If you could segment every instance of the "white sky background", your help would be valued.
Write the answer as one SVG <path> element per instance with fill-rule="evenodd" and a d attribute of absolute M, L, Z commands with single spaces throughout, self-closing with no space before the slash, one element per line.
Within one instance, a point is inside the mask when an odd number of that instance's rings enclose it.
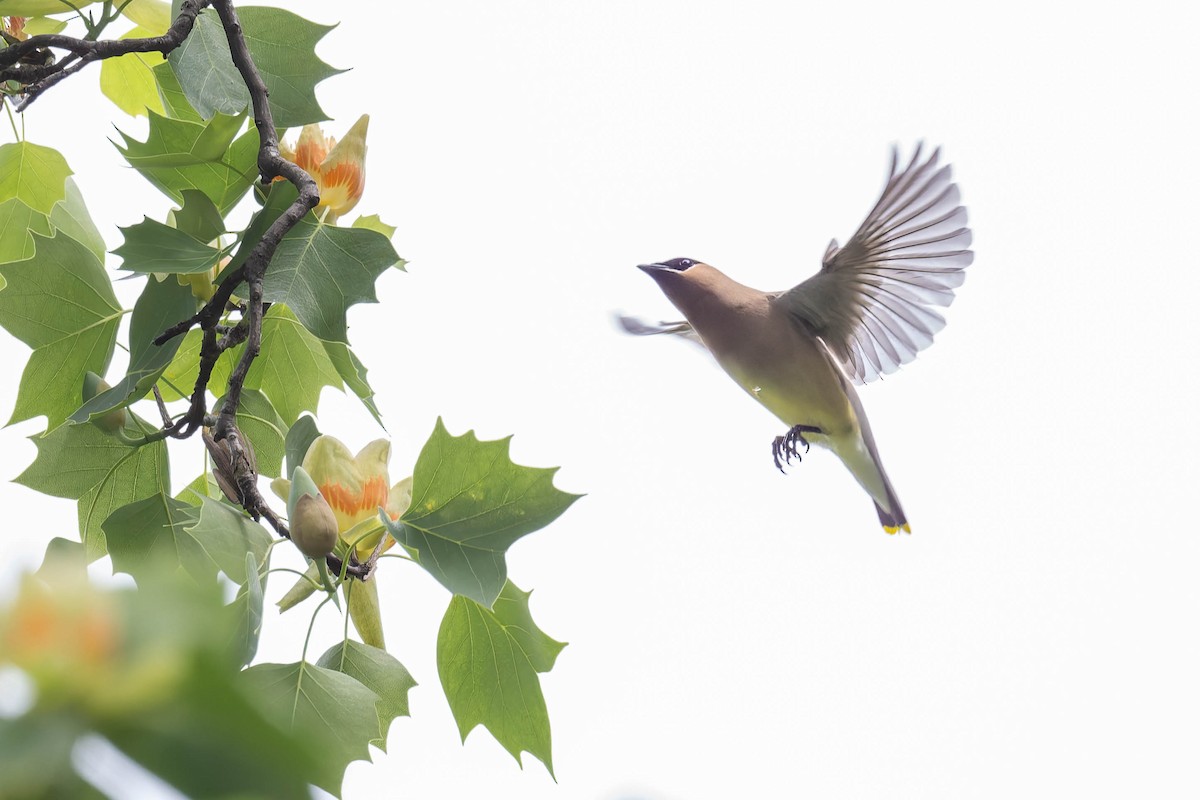
<path fill-rule="evenodd" d="M 447 593 L 420 569 L 390 561 L 380 578 L 389 648 L 421 681 L 376 763 L 348 770 L 346 797 L 618 798 L 1180 796 L 1197 792 L 1200 548 L 1194 533 L 1196 293 L 1196 8 L 1179 2 L 1137 17 L 1113 4 L 965 5 L 961 3 L 710 3 L 692 2 L 289 3 L 299 14 L 340 25 L 319 49 L 326 62 L 355 69 L 318 90 L 338 136 L 364 111 L 372 114 L 367 190 L 359 209 L 399 226 L 394 245 L 412 264 L 379 280 L 380 305 L 352 309 L 350 339 L 368 367 L 393 441 L 393 478 L 405 475 L 439 414 L 452 432 L 513 438 L 518 463 L 562 466 L 557 485 L 589 496 L 509 552 L 510 577 L 533 593 L 533 616 L 549 634 L 571 643 L 543 683 L 552 720 L 557 785 L 529 755 L 524 771 L 481 729 L 462 747 L 438 683 L 433 648 Z M 936 345 L 899 373 L 860 391 L 887 468 L 915 528 L 912 537 L 885 537 L 868 498 L 831 454 L 814 451 L 785 478 L 772 467 L 769 442 L 784 429 L 695 348 L 680 340 L 622 337 L 610 319 L 616 309 L 664 320 L 678 316 L 636 263 L 690 255 L 763 289 L 788 288 L 816 270 L 829 237 L 848 238 L 878 196 L 893 141 L 907 152 L 918 138 L 944 145 L 969 207 L 977 257 Z M 27 118 L 28 140 L 63 149 L 111 247 L 122 241 L 114 226 L 162 216 L 170 203 L 128 169 L 104 137 L 141 128 L 97 95 L 95 67 L 42 97 Z M 7 511 L 0 576 L 37 564 L 50 534 L 74 535 L 75 504 L 0 482 L 0 503 Z M 319 425 L 356 449 L 381 433 L 357 402 L 326 392 Z M 270 616 L 260 659 L 298 659 L 307 611 Z M 14 478 L 34 457 L 30 422 L 0 431 L 0 478 Z M 0 417 L 11 413 L 24 348 L 4 335 Z M 201 444 L 194 440 L 171 451 L 181 484 L 199 469 Z M 327 612 L 314 635 L 313 658 L 338 637 L 341 621 Z M 270 600 L 290 582 L 275 575 Z"/>

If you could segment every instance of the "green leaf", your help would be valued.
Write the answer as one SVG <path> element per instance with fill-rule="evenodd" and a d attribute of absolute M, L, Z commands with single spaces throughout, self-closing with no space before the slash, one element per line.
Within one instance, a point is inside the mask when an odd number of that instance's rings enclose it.
<path fill-rule="evenodd" d="M 75 800 L 103 800 L 105 796 L 83 781 L 71 768 L 72 750 L 78 738 L 88 732 L 80 717 L 65 710 L 47 713 L 33 713 L 13 719 L 0 717 L 0 798 L 71 798 Z"/>
<path fill-rule="evenodd" d="M 56 19 L 45 16 L 26 17 L 24 28 L 24 32 L 29 36 L 33 36 L 45 34 L 54 34 L 61 33 L 66 27 L 69 21 L 61 19 Z M 8 9 L 7 4 L 3 8 Z"/>
<path fill-rule="evenodd" d="M 316 412 L 321 388 L 328 385 L 340 388 L 341 382 L 320 341 L 305 329 L 286 306 L 273 305 L 264 317 L 261 354 L 254 362 L 247 376 L 246 387 L 259 389 L 266 394 L 285 423 L 293 424 L 303 411 Z M 240 358 L 241 348 L 237 349 L 236 356 Z"/>
<path fill-rule="evenodd" d="M 293 423 L 287 433 L 285 440 L 286 470 L 285 477 L 290 477 L 294 469 L 302 464 L 305 455 L 314 440 L 321 435 L 315 421 L 311 416 L 302 416 Z"/>
<path fill-rule="evenodd" d="M 203 546 L 187 535 L 184 529 L 198 521 L 198 509 L 159 492 L 143 500 L 118 508 L 109 515 L 102 525 L 115 572 L 125 572 L 134 577 L 139 583 L 172 574 L 181 567 L 198 580 L 215 578 L 217 569 L 205 569 L 211 562 L 205 556 Z"/>
<path fill-rule="evenodd" d="M 142 273 L 167 273 L 190 274 L 210 271 L 216 265 L 221 252 L 183 231 L 144 217 L 142 222 L 121 229 L 125 242 L 112 252 L 124 260 L 121 268 Z"/>
<path fill-rule="evenodd" d="M 15 197 L 43 215 L 50 215 L 55 204 L 63 200 L 65 196 L 65 182 L 72 172 L 63 156 L 54 149 L 26 142 L 0 144 L 0 203 Z"/>
<path fill-rule="evenodd" d="M 150 182 L 178 203 L 184 202 L 183 192 L 188 189 L 195 189 L 205 194 L 224 215 L 245 195 L 257 176 L 258 133 L 252 126 L 243 136 L 233 139 L 244 122 L 244 117 L 217 116 L 205 124 L 165 117 L 152 112 L 149 116 L 149 131 L 145 142 L 139 142 L 121 132 L 125 147 L 117 145 L 125 159 Z"/>
<path fill-rule="evenodd" d="M 203 119 L 192 107 L 188 101 L 169 63 L 163 62 L 156 66 L 151 70 L 155 79 L 166 116 L 175 119 L 203 123 Z"/>
<path fill-rule="evenodd" d="M 352 390 L 379 424 L 384 427 L 380 413 L 374 401 L 374 390 L 367 381 L 367 369 L 346 343 L 322 341 L 331 362 L 346 386 Z"/>
<path fill-rule="evenodd" d="M 0 10 L 4 15 L 23 16 L 40 16 L 63 13 L 72 9 L 61 1 L 63 0 L 4 0 Z M 96 0 L 83 0 L 76 2 L 72 1 L 72 5 L 81 9 L 98 1 Z"/>
<path fill-rule="evenodd" d="M 284 438 L 287 427 L 267 397 L 260 391 L 253 389 L 243 389 L 237 413 L 237 425 L 249 440 L 255 452 L 258 474 L 270 477 L 280 477 L 285 448 Z M 223 403 L 223 397 L 214 410 L 219 410 Z"/>
<path fill-rule="evenodd" d="M 126 376 L 115 385 L 89 399 L 70 416 L 77 423 L 89 421 L 114 409 L 125 407 L 145 396 L 172 360 L 181 342 L 181 337 L 176 337 L 157 347 L 152 341 L 168 327 L 193 314 L 196 309 L 196 302 L 189 289 L 173 279 L 159 281 L 151 276 L 134 308 L 129 330 L 130 362 Z"/>
<path fill-rule="evenodd" d="M 528 611 L 528 594 L 507 581 L 493 611 L 461 595 L 452 599 L 439 630 L 437 649 L 438 673 L 463 741 L 474 727 L 483 724 L 502 746 L 520 762 L 523 750 L 542 760 L 553 777 L 550 725 L 538 673 L 549 671 L 565 643 L 554 640 L 537 627 Z"/>
<path fill-rule="evenodd" d="M 206 195 L 196 190 L 185 190 L 181 192 L 183 199 L 183 206 L 172 214 L 176 228 L 201 242 L 211 242 L 225 232 L 225 225 L 220 211 Z"/>
<path fill-rule="evenodd" d="M 76 184 L 71 178 L 67 178 L 64 185 L 66 197 L 55 205 L 49 217 L 35 210 L 18 198 L 14 197 L 0 203 L 0 263 L 22 260 L 34 256 L 35 245 L 31 232 L 46 237 L 53 236 L 56 229 L 85 245 L 103 263 L 105 257 L 106 245 L 92 221 Z"/>
<path fill-rule="evenodd" d="M 282 240 L 264 279 L 264 296 L 268 301 L 286 303 L 310 332 L 327 341 L 347 342 L 346 310 L 351 305 L 362 302 L 377 302 L 374 284 L 377 277 L 400 259 L 386 237 L 374 231 L 360 228 L 343 228 L 318 222 L 310 215 L 302 219 Z"/>
<path fill-rule="evenodd" d="M 116 509 L 167 489 L 169 485 L 168 463 L 166 445 L 160 441 L 137 449 L 91 425 L 68 425 L 59 427 L 41 436 L 30 437 L 37 449 L 37 458 L 15 481 L 42 493 L 78 500 L 79 531 L 90 561 L 107 553 L 102 527 L 104 520 Z M 136 437 L 144 424 L 131 413 L 124 428 L 127 435 Z"/>
<path fill-rule="evenodd" d="M 155 36 L 165 34 L 172 22 L 172 17 L 170 4 L 156 0 L 129 0 L 119 5 L 119 9 L 122 14 L 146 31 L 146 36 Z"/>
<path fill-rule="evenodd" d="M 274 713 L 276 721 L 285 732 L 301 735 L 313 744 L 314 753 L 320 754 L 321 761 L 312 760 L 306 766 L 315 785 L 339 796 L 345 769 L 351 761 L 369 759 L 368 743 L 379 737 L 380 726 L 375 710 L 380 699 L 377 694 L 349 675 L 303 662 L 291 664 L 261 664 L 250 667 L 242 673 L 245 685 L 263 704 L 264 709 Z"/>
<path fill-rule="evenodd" d="M 493 441 L 479 441 L 471 430 L 459 437 L 450 436 L 439 418 L 414 467 L 412 503 L 398 522 L 383 518 L 390 532 L 401 543 L 419 552 L 419 563 L 450 591 L 473 599 L 485 607 L 491 607 L 507 581 L 506 550 L 519 538 L 549 524 L 580 496 L 559 491 L 552 483 L 557 468 L 533 468 L 516 465 L 509 457 L 509 438 Z"/>
<path fill-rule="evenodd" d="M 199 582 L 212 581 L 220 570 L 237 583 L 246 582 L 246 553 L 254 554 L 256 564 L 265 556 L 271 537 L 263 528 L 219 501 L 203 500 L 200 509 L 161 493 L 123 507 L 111 514 L 103 524 L 115 571 L 127 572 L 140 582 L 182 569 Z"/>
<path fill-rule="evenodd" d="M 207 119 L 216 113 L 239 114 L 250 106 L 249 93 L 233 61 L 224 30 L 215 10 L 206 10 L 199 15 L 188 38 L 169 55 L 168 61 L 191 106 Z"/>
<path fill-rule="evenodd" d="M 245 115 L 218 115 L 205 123 L 199 123 L 172 119 L 156 114 L 150 114 L 147 141 L 139 142 L 122 133 L 126 146 L 121 152 L 129 164 L 140 171 L 153 168 L 198 166 L 220 160 L 226 153 L 244 123 Z"/>
<path fill-rule="evenodd" d="M 204 543 L 211 559 L 234 583 L 245 584 L 248 576 L 244 555 L 248 553 L 254 556 L 256 564 L 265 563 L 273 538 L 263 526 L 247 517 L 243 512 L 220 500 L 201 500 L 199 520 L 188 532 L 195 539 Z"/>
<path fill-rule="evenodd" d="M 22 201 L 14 197 L 0 203 L 0 264 L 31 258 L 35 252 L 34 232 L 44 237 L 51 236 L 53 232 L 50 220 L 46 215 L 36 211 Z"/>
<path fill-rule="evenodd" d="M 141 116 L 153 111 L 161 114 L 165 112 L 152 69 L 165 60 L 159 52 L 142 53 L 129 53 L 118 57 L 105 59 L 101 64 L 100 81 L 101 90 L 119 109 L 132 116 Z M 143 38 L 154 36 L 153 32 L 141 27 L 136 27 L 119 37 L 120 39 Z"/>
<path fill-rule="evenodd" d="M 161 376 L 159 386 L 165 401 L 169 402 L 190 396 L 194 388 L 199 373 L 199 358 L 202 346 L 203 334 L 199 329 L 192 329 L 182 337 L 180 343 L 173 359 Z M 208 387 L 215 393 L 224 391 L 224 381 L 228 376 L 234 351 L 227 351 L 220 356 Z"/>
<path fill-rule="evenodd" d="M 408 692 L 417 684 L 407 669 L 397 660 L 384 650 L 351 640 L 345 640 L 326 651 L 317 662 L 318 666 L 346 674 L 363 684 L 379 697 L 376 707 L 379 721 L 378 736 L 369 743 L 386 752 L 387 734 L 391 723 L 397 716 L 409 716 Z"/>
<path fill-rule="evenodd" d="M 179 500 L 193 506 L 200 506 L 205 499 L 220 499 L 223 495 L 211 472 L 205 472 L 197 477 L 174 497 Z"/>
<path fill-rule="evenodd" d="M 0 295 L 0 325 L 34 350 L 23 372 L 11 423 L 46 414 L 49 428 L 57 427 L 81 404 L 84 372 L 105 373 L 113 352 L 121 311 L 101 262 L 85 246 L 67 236 L 36 237 L 34 258 L 0 265 L 0 275 L 8 284 Z"/>
<path fill-rule="evenodd" d="M 67 539 L 62 537 L 55 537 L 48 543 L 42 563 L 36 573 L 45 577 L 54 572 L 68 572 L 74 575 L 81 581 L 86 581 L 87 556 L 86 549 L 81 542 Z"/>
<path fill-rule="evenodd" d="M 315 54 L 316 45 L 333 27 L 315 24 L 290 12 L 274 8 L 246 7 L 238 10 L 243 32 L 256 66 L 267 87 L 274 122 L 277 128 L 293 127 L 328 119 L 315 98 L 315 84 L 340 72 L 321 61 Z M 206 119 L 216 113 L 236 114 L 249 106 L 249 94 L 241 77 L 233 64 L 224 30 L 214 11 L 206 10 L 199 17 L 191 35 L 168 59 L 190 104 Z"/>
<path fill-rule="evenodd" d="M 289 181 L 273 181 L 264 195 L 263 187 L 255 186 L 254 199 L 261 206 L 255 213 L 246 229 L 238 235 L 238 246 L 231 259 L 218 276 L 218 282 L 244 264 L 251 252 L 268 229 L 287 209 L 298 197 L 298 191 Z"/>
<path fill-rule="evenodd" d="M 263 622 L 264 589 L 265 577 L 259 574 L 260 566 L 254 553 L 247 553 L 245 557 L 245 570 L 247 578 L 228 610 L 235 620 L 235 647 L 241 654 L 241 664 L 248 664 L 256 654 Z M 264 563 L 261 567 L 265 573 L 268 564 Z"/>
<path fill-rule="evenodd" d="M 51 223 L 58 230 L 86 246 L 103 264 L 107 249 L 107 245 L 95 225 L 87 209 L 77 184 L 69 177 L 65 185 L 65 199 L 56 204 L 50 216 Z"/>
<path fill-rule="evenodd" d="M 361 215 L 352 223 L 351 227 L 356 228 L 362 228 L 375 231 L 383 235 L 390 240 L 392 239 L 396 230 L 395 226 L 388 225 L 381 220 L 378 214 L 371 215 Z"/>

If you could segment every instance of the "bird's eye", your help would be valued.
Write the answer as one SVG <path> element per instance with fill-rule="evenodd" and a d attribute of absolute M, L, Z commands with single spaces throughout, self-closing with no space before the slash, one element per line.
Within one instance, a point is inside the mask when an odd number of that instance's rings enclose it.
<path fill-rule="evenodd" d="M 686 258 L 677 258 L 665 263 L 668 267 L 676 271 L 683 271 L 695 265 L 696 262 L 692 259 Z"/>

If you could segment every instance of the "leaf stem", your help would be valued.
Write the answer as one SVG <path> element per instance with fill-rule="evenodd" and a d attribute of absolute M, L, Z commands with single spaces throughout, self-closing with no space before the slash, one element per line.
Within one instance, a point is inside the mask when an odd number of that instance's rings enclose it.
<path fill-rule="evenodd" d="M 19 143 L 22 139 L 21 135 L 18 131 L 12 109 L 6 96 L 0 99 L 3 103 L 15 137 Z"/>
<path fill-rule="evenodd" d="M 307 651 L 317 616 L 323 607 L 332 599 L 332 595 L 327 595 L 315 609 L 311 618 L 306 635 L 301 658 L 302 662 L 306 660 Z"/>

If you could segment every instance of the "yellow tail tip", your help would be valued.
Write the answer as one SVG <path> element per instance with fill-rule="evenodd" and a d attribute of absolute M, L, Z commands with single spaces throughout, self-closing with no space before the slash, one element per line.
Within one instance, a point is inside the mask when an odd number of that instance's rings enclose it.
<path fill-rule="evenodd" d="M 883 526 L 885 532 L 890 535 L 893 535 L 902 530 L 906 533 L 912 534 L 910 524 L 906 523 L 900 526 Z"/>

